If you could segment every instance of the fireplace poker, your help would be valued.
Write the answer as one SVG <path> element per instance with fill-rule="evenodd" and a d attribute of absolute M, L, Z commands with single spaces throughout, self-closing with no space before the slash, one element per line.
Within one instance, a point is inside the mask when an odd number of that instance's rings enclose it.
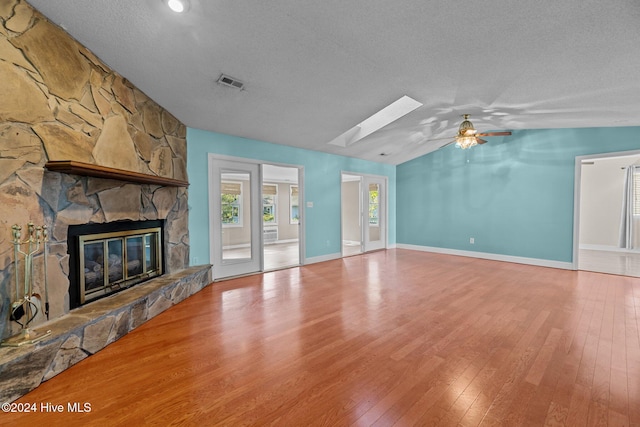
<path fill-rule="evenodd" d="M 44 312 L 46 316 L 47 320 L 49 320 L 49 306 L 48 283 L 48 278 L 47 280 L 48 272 L 47 266 L 48 254 L 48 229 L 46 225 L 42 225 L 43 245 L 44 267 L 44 281 L 45 303 L 45 308 Z"/>
<path fill-rule="evenodd" d="M 18 299 L 20 294 L 19 276 L 18 259 L 19 249 L 21 234 L 21 227 L 16 224 L 12 226 L 12 232 L 14 248 L 14 253 L 15 267 L 14 269 L 16 285 L 16 299 Z M 19 301 L 16 301 L 15 305 L 19 305 Z"/>

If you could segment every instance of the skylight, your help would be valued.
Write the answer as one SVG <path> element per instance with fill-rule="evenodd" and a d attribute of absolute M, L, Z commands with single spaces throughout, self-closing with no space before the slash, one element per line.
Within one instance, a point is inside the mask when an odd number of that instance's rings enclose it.
<path fill-rule="evenodd" d="M 346 147 L 360 140 L 382 128 L 411 112 L 423 105 L 423 104 L 406 95 L 382 109 L 360 123 L 334 139 L 327 144 L 329 144 Z"/>

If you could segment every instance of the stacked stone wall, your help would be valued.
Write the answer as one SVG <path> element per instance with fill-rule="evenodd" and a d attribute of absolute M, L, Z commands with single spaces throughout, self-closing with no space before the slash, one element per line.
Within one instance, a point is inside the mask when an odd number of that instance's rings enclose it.
<path fill-rule="evenodd" d="M 11 230 L 13 224 L 25 226 L 28 221 L 50 227 L 50 239 L 47 277 L 52 320 L 69 312 L 68 288 L 69 260 L 67 250 L 67 229 L 70 224 L 101 223 L 122 220 L 165 219 L 166 271 L 175 272 L 188 267 L 189 245 L 187 217 L 187 188 L 168 187 L 70 175 L 47 171 L 44 166 L 48 160 L 73 160 L 186 181 L 186 128 L 183 124 L 67 34 L 22 0 L 0 0 L 0 335 L 2 339 L 17 332 L 19 327 L 9 320 L 9 307 L 15 296 L 15 266 Z M 35 292 L 44 295 L 43 257 L 41 253 L 35 257 Z M 41 323 L 46 319 L 40 314 L 34 323 Z"/>

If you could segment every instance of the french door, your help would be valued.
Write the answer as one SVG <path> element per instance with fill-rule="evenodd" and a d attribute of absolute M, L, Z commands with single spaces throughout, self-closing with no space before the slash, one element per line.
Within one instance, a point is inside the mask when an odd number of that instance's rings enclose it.
<path fill-rule="evenodd" d="M 262 235 L 260 177 L 260 166 L 255 163 L 247 163 L 236 161 L 213 159 L 210 169 L 211 173 L 212 196 L 210 201 L 212 237 L 212 253 L 213 275 L 214 279 L 258 272 L 262 270 Z"/>
<path fill-rule="evenodd" d="M 348 172 L 342 172 L 341 177 L 342 184 L 341 189 L 342 257 L 386 248 L 387 236 L 387 178 L 382 176 L 366 175 Z"/>
<path fill-rule="evenodd" d="M 382 249 L 386 248 L 387 224 L 386 199 L 386 178 L 382 177 L 364 175 L 362 183 L 362 206 L 366 207 L 363 211 L 364 219 L 362 222 L 363 230 L 362 229 L 364 252 Z"/>

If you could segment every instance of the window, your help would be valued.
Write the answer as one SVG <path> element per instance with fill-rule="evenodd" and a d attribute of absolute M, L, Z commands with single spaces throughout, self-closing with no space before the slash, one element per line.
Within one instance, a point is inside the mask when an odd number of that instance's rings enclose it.
<path fill-rule="evenodd" d="M 242 227 L 242 182 L 223 181 L 221 184 L 221 215 L 223 227 Z"/>
<path fill-rule="evenodd" d="M 369 225 L 374 226 L 379 226 L 379 184 L 369 184 Z"/>
<path fill-rule="evenodd" d="M 299 224 L 299 220 L 300 216 L 299 211 L 299 194 L 298 196 L 299 187 L 296 185 L 290 185 L 290 224 Z"/>
<path fill-rule="evenodd" d="M 277 184 L 263 184 L 263 221 L 265 225 L 270 224 L 274 225 L 277 224 Z"/>

